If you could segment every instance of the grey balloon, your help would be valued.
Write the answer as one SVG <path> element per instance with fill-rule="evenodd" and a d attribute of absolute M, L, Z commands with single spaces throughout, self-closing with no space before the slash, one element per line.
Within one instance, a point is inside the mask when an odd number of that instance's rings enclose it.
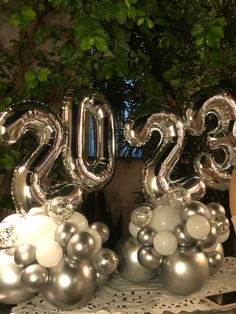
<path fill-rule="evenodd" d="M 180 211 L 180 216 L 182 221 L 185 223 L 190 216 L 197 214 L 204 216 L 209 219 L 211 215 L 209 210 L 207 206 L 201 202 L 199 201 L 192 201 L 185 203 L 183 207 Z"/>
<path fill-rule="evenodd" d="M 175 235 L 179 246 L 184 247 L 191 246 L 193 244 L 194 240 L 186 231 L 185 229 L 185 225 L 183 224 L 178 224 L 175 228 L 173 232 Z"/>
<path fill-rule="evenodd" d="M 73 234 L 71 238 L 69 240 L 66 249 L 67 255 L 71 258 L 76 260 L 85 259 L 91 257 L 95 247 L 95 241 L 91 234 L 85 231 L 80 231 L 82 232 L 77 232 Z"/>
<path fill-rule="evenodd" d="M 163 256 L 157 253 L 153 247 L 149 246 L 142 246 L 138 251 L 138 255 L 137 253 L 139 263 L 144 267 L 150 270 L 157 270 L 157 268 L 161 266 L 163 260 Z"/>
<path fill-rule="evenodd" d="M 55 231 L 55 240 L 63 247 L 61 248 L 65 248 L 69 240 L 76 231 L 76 227 L 71 223 L 69 222 L 65 222 L 58 225 Z"/>
<path fill-rule="evenodd" d="M 147 269 L 142 266 L 139 262 L 137 257 L 138 251 L 142 246 L 135 238 L 131 237 L 126 237 L 119 240 L 116 246 L 115 251 L 119 259 L 118 272 L 128 281 L 136 283 L 143 282 L 147 281 L 151 279 L 156 276 L 156 271 Z"/>
<path fill-rule="evenodd" d="M 216 250 L 213 251 L 208 253 L 207 253 L 209 265 L 210 274 L 211 276 L 218 272 L 218 270 L 222 267 L 224 259 L 224 255 L 223 255 L 219 252 Z"/>
<path fill-rule="evenodd" d="M 215 216 L 219 214 L 221 215 L 225 215 L 225 210 L 223 206 L 217 202 L 211 202 L 207 204 L 207 206 L 210 212 L 212 217 L 214 218 Z"/>
<path fill-rule="evenodd" d="M 28 291 L 25 287 L 20 281 L 20 273 L 21 271 L 19 267 L 15 264 L 14 260 L 14 256 L 8 255 L 0 252 L 0 303 L 12 304 L 16 304 L 21 302 L 25 302 L 33 296 L 33 293 Z"/>
<path fill-rule="evenodd" d="M 100 287 L 105 286 L 108 282 L 110 278 L 110 276 L 103 274 L 100 273 L 96 271 L 95 274 L 95 283 L 97 288 Z"/>
<path fill-rule="evenodd" d="M 211 226 L 211 228 L 210 232 L 205 238 L 198 240 L 195 241 L 195 245 L 203 249 L 206 249 L 211 247 L 216 243 L 218 234 L 216 228 L 213 226 Z"/>
<path fill-rule="evenodd" d="M 25 267 L 30 265 L 36 263 L 36 248 L 34 245 L 30 244 L 20 244 L 16 249 L 14 255 L 14 259 L 16 264 L 21 267 Z"/>
<path fill-rule="evenodd" d="M 95 222 L 91 224 L 90 227 L 91 228 L 97 231 L 98 231 L 101 236 L 102 240 L 102 243 L 104 243 L 109 239 L 110 233 L 109 229 L 107 225 L 101 222 Z"/>
<path fill-rule="evenodd" d="M 149 246 L 153 244 L 153 239 L 156 233 L 156 230 L 153 228 L 149 226 L 145 227 L 142 227 L 144 228 L 140 229 L 137 235 L 137 239 L 141 244 L 145 246 Z"/>
<path fill-rule="evenodd" d="M 200 290 L 208 279 L 209 275 L 209 270 L 208 259 L 205 253 L 193 245 L 192 247 L 183 248 L 179 248 L 176 252 L 169 256 L 164 258 L 163 262 L 160 268 L 158 268 L 158 273 L 161 281 L 164 287 L 168 290 L 175 294 L 184 295 L 189 295 Z"/>
<path fill-rule="evenodd" d="M 47 268 L 44 267 L 36 263 L 36 264 L 29 265 L 29 266 L 22 270 L 20 277 L 20 280 L 23 285 L 27 287 L 25 288 L 30 291 L 35 293 L 41 290 L 46 284 L 48 280 L 48 272 Z"/>
<path fill-rule="evenodd" d="M 78 263 L 76 267 L 72 267 L 65 258 L 61 264 L 57 267 L 49 269 L 49 280 L 46 286 L 42 291 L 43 297 L 51 304 L 61 309 L 70 309 L 87 304 L 93 295 L 95 288 L 95 272 L 91 264 L 88 260 L 82 260 Z"/>

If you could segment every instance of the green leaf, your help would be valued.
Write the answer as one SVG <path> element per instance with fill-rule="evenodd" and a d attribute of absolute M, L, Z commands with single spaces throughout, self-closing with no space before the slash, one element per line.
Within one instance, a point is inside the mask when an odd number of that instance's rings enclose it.
<path fill-rule="evenodd" d="M 48 76 L 50 72 L 48 68 L 46 67 L 44 68 L 39 68 L 37 72 L 37 79 L 42 82 L 44 82 L 48 80 Z"/>
<path fill-rule="evenodd" d="M 212 26 L 211 28 L 211 32 L 212 32 L 217 35 L 221 38 L 225 37 L 224 36 L 224 31 L 222 27 L 216 26 Z"/>
<path fill-rule="evenodd" d="M 193 36 L 198 37 L 203 33 L 204 29 L 202 25 L 198 22 L 196 22 L 193 26 L 191 33 Z"/>
<path fill-rule="evenodd" d="M 145 17 L 142 17 L 138 19 L 137 24 L 139 26 L 140 26 L 144 23 L 145 19 Z"/>
<path fill-rule="evenodd" d="M 36 73 L 34 71 L 30 70 L 26 72 L 24 76 L 26 82 L 30 82 L 35 80 L 36 78 Z"/>
<path fill-rule="evenodd" d="M 146 18 L 146 21 L 149 29 L 152 29 L 154 27 L 154 23 L 153 22 L 150 18 Z"/>
<path fill-rule="evenodd" d="M 128 8 L 130 8 L 130 4 L 129 0 L 125 0 L 125 3 Z"/>
<path fill-rule="evenodd" d="M 219 17 L 215 19 L 216 24 L 222 27 L 223 27 L 227 24 L 225 20 L 225 17 Z"/>
<path fill-rule="evenodd" d="M 127 19 L 127 16 L 126 7 L 122 6 L 120 6 L 119 5 L 118 10 L 116 14 L 116 18 L 118 22 L 118 23 L 122 25 L 126 23 Z"/>
<path fill-rule="evenodd" d="M 31 22 L 36 18 L 36 14 L 34 10 L 30 7 L 29 6 L 25 6 L 22 10 L 21 13 L 25 21 L 26 21 L 28 22 L 26 23 Z"/>
<path fill-rule="evenodd" d="M 10 15 L 9 22 L 14 25 L 20 27 L 24 27 L 31 23 L 36 18 L 36 14 L 34 10 L 30 7 L 28 6 L 24 6 L 23 8 L 16 10 Z"/>
<path fill-rule="evenodd" d="M 108 47 L 107 43 L 104 38 L 103 38 L 99 36 L 95 36 L 95 45 L 98 50 L 102 52 L 104 52 L 108 51 Z"/>
<path fill-rule="evenodd" d="M 136 16 L 136 11 L 134 7 L 131 7 L 127 9 L 127 14 L 130 19 L 135 20 Z"/>
<path fill-rule="evenodd" d="M 81 50 L 86 50 L 90 49 L 93 45 L 95 41 L 95 39 L 93 37 L 89 36 L 86 37 L 81 40 L 80 46 Z"/>
<path fill-rule="evenodd" d="M 204 42 L 204 37 L 198 37 L 196 40 L 196 45 L 198 46 L 202 46 Z"/>

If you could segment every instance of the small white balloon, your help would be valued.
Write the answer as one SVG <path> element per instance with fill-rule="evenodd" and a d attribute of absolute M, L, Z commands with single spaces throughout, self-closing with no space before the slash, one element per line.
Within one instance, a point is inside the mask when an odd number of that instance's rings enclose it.
<path fill-rule="evenodd" d="M 97 253 L 100 249 L 102 245 L 102 238 L 99 232 L 91 228 L 87 228 L 86 231 L 87 232 L 92 235 L 93 239 L 94 237 L 95 245 L 93 255 Z"/>
<path fill-rule="evenodd" d="M 197 215 L 193 215 L 188 218 L 186 224 L 186 229 L 189 235 L 195 239 L 199 240 L 205 238 L 209 233 L 211 229 L 211 226 L 207 218 L 201 215 L 195 214 Z"/>
<path fill-rule="evenodd" d="M 68 222 L 72 223 L 75 227 L 76 227 L 77 231 L 83 231 L 87 229 L 89 225 L 87 218 L 82 214 L 78 212 L 74 212 L 67 221 Z"/>
<path fill-rule="evenodd" d="M 141 228 L 137 226 L 130 221 L 128 228 L 129 229 L 129 233 L 135 238 L 137 238 L 137 236 L 138 232 L 142 229 Z"/>
<path fill-rule="evenodd" d="M 49 268 L 57 266 L 59 264 L 63 257 L 63 252 L 62 248 L 59 243 L 53 240 L 45 240 L 38 244 L 36 251 L 36 259 L 38 263 L 42 266 Z"/>
<path fill-rule="evenodd" d="M 36 246 L 43 240 L 52 239 L 54 239 L 54 236 L 57 225 L 53 219 L 47 216 L 41 215 L 37 215 L 35 216 L 26 217 L 28 218 L 24 220 L 24 222 L 20 225 L 20 229 L 18 229 L 19 234 L 16 243 L 18 245 L 27 243 Z"/>
<path fill-rule="evenodd" d="M 168 256 L 172 254 L 176 251 L 178 244 L 176 236 L 170 231 L 168 230 L 162 230 L 155 235 L 153 241 L 153 245 L 157 253 L 161 255 Z"/>
<path fill-rule="evenodd" d="M 153 209 L 153 217 L 152 221 L 150 225 L 151 227 L 155 228 L 156 231 L 168 230 L 173 231 L 175 228 L 181 221 L 179 214 L 176 208 L 169 205 L 164 206 Z"/>
<path fill-rule="evenodd" d="M 222 234 L 218 234 L 217 239 L 218 242 L 221 243 L 225 242 L 229 237 L 230 233 L 230 230 L 226 231 L 226 232 Z"/>
<path fill-rule="evenodd" d="M 35 207 L 31 208 L 27 214 L 28 218 L 30 216 L 40 215 L 44 215 L 47 216 L 47 214 L 44 207 L 43 206 L 41 207 Z"/>

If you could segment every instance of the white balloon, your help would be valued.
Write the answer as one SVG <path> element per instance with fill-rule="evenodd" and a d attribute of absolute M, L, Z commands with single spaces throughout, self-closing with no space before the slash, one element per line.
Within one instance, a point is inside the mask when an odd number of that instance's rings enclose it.
<path fill-rule="evenodd" d="M 202 239 L 206 237 L 209 233 L 211 229 L 211 226 L 207 218 L 201 215 L 196 214 L 189 217 L 186 222 L 186 229 L 189 235 L 193 237 L 191 238 L 198 239 Z"/>
<path fill-rule="evenodd" d="M 82 214 L 78 212 L 74 212 L 67 221 L 68 222 L 72 223 L 75 227 L 76 227 L 77 231 L 83 231 L 87 229 L 89 225 L 87 218 Z"/>
<path fill-rule="evenodd" d="M 43 206 L 41 207 L 35 207 L 31 208 L 27 214 L 28 218 L 29 216 L 42 215 L 46 215 L 47 217 L 47 214 L 44 207 Z"/>
<path fill-rule="evenodd" d="M 53 240 L 42 240 L 38 245 L 36 251 L 36 259 L 38 263 L 42 266 L 49 268 L 57 266 L 59 264 L 63 257 L 63 252 L 62 248 L 59 243 Z"/>
<path fill-rule="evenodd" d="M 175 228 L 181 221 L 179 214 L 176 208 L 169 205 L 165 205 L 165 206 L 155 208 L 153 211 L 153 218 L 151 223 L 150 226 L 156 229 L 156 231 L 168 230 L 173 231 Z"/>
<path fill-rule="evenodd" d="M 86 231 L 87 232 L 92 235 L 92 238 L 93 236 L 95 242 L 95 246 L 94 250 L 93 255 L 97 253 L 100 249 L 102 245 L 102 239 L 100 233 L 96 230 L 91 228 L 87 228 Z"/>
<path fill-rule="evenodd" d="M 134 238 L 138 238 L 137 237 L 138 232 L 142 229 L 140 228 L 131 222 L 130 222 L 128 227 L 130 235 L 131 234 Z"/>
<path fill-rule="evenodd" d="M 54 236 L 57 225 L 53 219 L 47 216 L 43 215 L 38 215 L 34 216 L 31 216 L 27 217 L 21 225 L 20 224 L 18 239 L 17 237 L 16 244 L 18 245 L 27 243 L 36 246 L 43 240 L 54 239 Z"/>
<path fill-rule="evenodd" d="M 176 251 L 178 245 L 176 237 L 170 230 L 162 230 L 155 235 L 153 241 L 153 245 L 156 251 L 161 255 L 168 256 L 172 254 Z"/>
<path fill-rule="evenodd" d="M 225 242 L 228 238 L 230 234 L 230 230 L 226 231 L 226 232 L 222 234 L 218 234 L 217 239 L 218 242 L 221 243 Z"/>

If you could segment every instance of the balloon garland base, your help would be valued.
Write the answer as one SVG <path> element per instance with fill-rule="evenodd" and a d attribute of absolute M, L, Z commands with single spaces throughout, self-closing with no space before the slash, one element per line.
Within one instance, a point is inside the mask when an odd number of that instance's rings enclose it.
<path fill-rule="evenodd" d="M 0 303 L 11 304 L 21 303 L 32 298 L 36 293 L 40 292 L 44 299 L 60 309 L 70 309 L 87 304 L 92 297 L 96 289 L 109 281 L 110 275 L 116 271 L 118 263 L 118 259 L 115 253 L 109 249 L 103 248 L 102 244 L 108 240 L 109 236 L 109 229 L 105 224 L 98 222 L 89 225 L 85 216 L 78 212 L 71 211 L 67 216 L 58 214 L 58 206 L 50 207 L 48 203 L 39 208 L 33 208 L 24 216 L 14 214 L 7 217 L 0 223 Z"/>
<path fill-rule="evenodd" d="M 229 236 L 229 221 L 225 216 L 225 210 L 219 203 L 213 202 L 206 205 L 199 201 L 191 200 L 188 191 L 182 188 L 179 188 L 167 193 L 161 200 L 157 201 L 154 208 L 147 204 L 140 205 L 132 211 L 129 229 L 131 236 L 119 241 L 115 250 L 118 256 L 119 260 L 118 270 L 122 276 L 132 283 L 139 283 L 146 282 L 155 277 L 158 276 L 164 287 L 172 293 L 180 295 L 190 295 L 201 289 L 207 281 L 209 277 L 217 273 L 223 264 L 224 252 L 222 244 Z"/>

